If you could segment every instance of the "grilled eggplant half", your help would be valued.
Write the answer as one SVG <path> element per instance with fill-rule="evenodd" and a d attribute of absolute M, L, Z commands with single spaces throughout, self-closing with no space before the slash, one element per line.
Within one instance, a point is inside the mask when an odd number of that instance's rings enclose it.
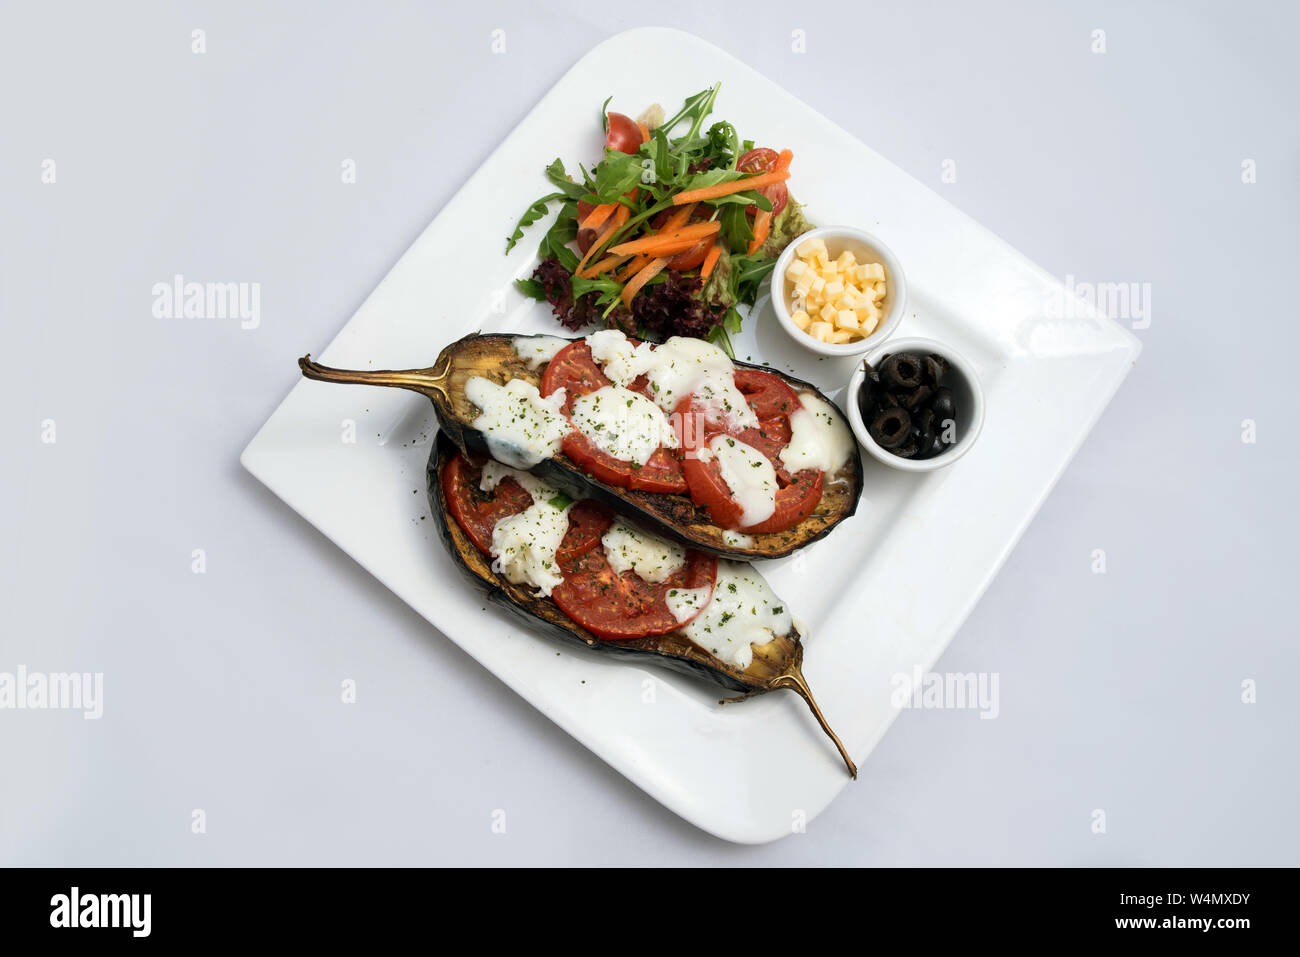
<path fill-rule="evenodd" d="M 854 442 L 847 462 L 835 476 L 827 476 L 821 499 L 812 513 L 797 525 L 782 532 L 735 534 L 711 523 L 707 509 L 697 506 L 688 495 L 631 490 L 606 483 L 592 476 L 562 453 L 544 460 L 529 471 L 577 498 L 590 498 L 642 524 L 658 534 L 694 548 L 739 561 L 783 557 L 825 536 L 840 522 L 855 513 L 862 489 L 863 476 L 860 456 Z M 431 399 L 441 428 L 462 450 L 471 453 L 487 452 L 486 439 L 472 424 L 480 410 L 466 397 L 466 384 L 471 377 L 481 377 L 500 385 L 517 378 L 539 387 L 543 371 L 519 355 L 515 343 L 520 337 L 502 334 L 474 334 L 446 346 L 431 368 L 399 371 L 352 371 L 329 368 L 304 357 L 298 361 L 304 377 L 323 381 L 402 388 L 421 393 Z M 770 368 L 737 362 L 735 367 L 754 369 L 779 377 L 797 392 L 818 392 L 813 385 Z"/>
<path fill-rule="evenodd" d="M 429 505 L 440 535 L 457 568 L 485 589 L 489 598 L 523 620 L 535 630 L 560 641 L 580 644 L 600 652 L 707 678 L 729 690 L 742 692 L 742 696 L 780 689 L 791 689 L 805 701 L 817 721 L 836 747 L 852 777 L 856 778 L 857 769 L 849 754 L 824 717 L 801 671 L 803 650 L 797 630 L 775 638 L 766 645 L 753 647 L 753 660 L 744 670 L 718 659 L 678 632 L 613 641 L 602 639 L 567 617 L 552 599 L 536 595 L 528 584 L 515 585 L 492 570 L 492 560 L 481 552 L 452 516 L 442 480 L 442 465 L 462 451 L 447 432 L 438 433 L 427 465 Z"/>

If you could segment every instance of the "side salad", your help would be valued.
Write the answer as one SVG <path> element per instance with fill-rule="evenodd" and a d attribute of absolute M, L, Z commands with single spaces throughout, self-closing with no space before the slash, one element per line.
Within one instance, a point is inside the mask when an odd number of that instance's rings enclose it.
<path fill-rule="evenodd" d="M 506 253 L 558 203 L 558 213 L 538 249 L 541 262 L 529 278 L 516 281 L 520 291 L 550 303 L 559 322 L 571 331 L 599 325 L 656 342 L 678 335 L 706 339 L 733 355 L 729 335 L 741 329 L 739 306 L 753 307 L 762 283 L 789 242 L 812 227 L 787 189 L 792 152 L 756 146 L 724 120 L 705 127 L 721 86 L 717 84 L 688 98 L 677 113 L 668 118 L 656 103 L 635 119 L 602 106 L 601 121 L 605 136 L 604 157 L 589 170 L 579 163 L 573 177 L 558 157 L 545 171 L 555 189 L 528 207 L 507 241 Z"/>

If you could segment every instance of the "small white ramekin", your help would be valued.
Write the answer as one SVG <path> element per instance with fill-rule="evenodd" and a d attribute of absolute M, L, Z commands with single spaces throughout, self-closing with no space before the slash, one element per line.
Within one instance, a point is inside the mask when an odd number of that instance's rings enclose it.
<path fill-rule="evenodd" d="M 952 389 L 956 413 L 957 440 L 950 448 L 929 459 L 908 459 L 897 455 L 879 445 L 870 435 L 859 411 L 858 395 L 865 378 L 865 368 L 860 364 L 848 384 L 844 399 L 852 431 L 860 443 L 872 457 L 889 467 L 904 471 L 917 472 L 933 471 L 951 464 L 961 458 L 974 444 L 982 429 L 984 418 L 984 395 L 978 376 L 970 362 L 956 350 L 940 342 L 923 338 L 900 338 L 874 348 L 863 360 L 875 368 L 884 356 L 905 353 L 937 354 L 949 362 L 949 371 L 944 385 Z"/>
<path fill-rule="evenodd" d="M 809 350 L 822 355 L 840 357 L 859 355 L 873 349 L 891 335 L 902 320 L 906 303 L 906 281 L 903 270 L 897 258 L 885 244 L 867 232 L 847 226 L 828 226 L 814 229 L 803 234 L 787 245 L 775 264 L 769 280 L 772 305 L 781 326 L 795 342 Z M 796 326 L 791 316 L 792 283 L 787 281 L 785 273 L 794 257 L 796 247 L 811 238 L 821 238 L 826 245 L 829 258 L 834 259 L 846 249 L 852 251 L 859 263 L 880 263 L 886 272 L 886 295 L 882 301 L 881 318 L 875 330 L 867 337 L 852 343 L 824 344 Z"/>

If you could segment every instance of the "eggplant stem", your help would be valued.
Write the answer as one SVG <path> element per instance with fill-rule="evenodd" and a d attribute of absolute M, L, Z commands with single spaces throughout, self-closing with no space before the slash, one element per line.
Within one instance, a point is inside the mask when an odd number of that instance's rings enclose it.
<path fill-rule="evenodd" d="M 789 688 L 797 693 L 806 702 L 822 729 L 834 743 L 843 759 L 852 778 L 857 779 L 857 768 L 840 739 L 831 728 L 816 702 L 797 662 L 790 670 L 775 677 L 769 683 L 769 688 Z"/>
<path fill-rule="evenodd" d="M 451 367 L 451 355 L 443 355 L 434 367 L 426 369 L 369 371 L 339 369 L 325 366 L 313 361 L 308 354 L 297 361 L 305 378 L 327 382 L 399 388 L 417 392 L 433 399 L 437 393 L 450 402 L 450 396 L 447 385 Z M 439 364 L 443 366 L 442 371 L 438 371 Z"/>

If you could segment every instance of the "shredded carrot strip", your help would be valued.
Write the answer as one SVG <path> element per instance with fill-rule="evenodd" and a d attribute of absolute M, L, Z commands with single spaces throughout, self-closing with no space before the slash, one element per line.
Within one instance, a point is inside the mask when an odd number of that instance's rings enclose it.
<path fill-rule="evenodd" d="M 720 221 L 709 221 L 681 227 L 671 232 L 664 232 L 619 244 L 610 248 L 610 252 L 618 254 L 655 253 L 662 247 L 678 245 L 687 240 L 692 240 L 686 248 L 709 236 L 716 234 L 720 228 Z"/>
<path fill-rule="evenodd" d="M 778 154 L 778 159 L 774 167 L 774 171 L 781 172 L 787 171 L 791 162 L 793 155 L 792 151 L 788 149 L 784 149 Z"/>
<path fill-rule="evenodd" d="M 652 260 L 635 275 L 624 287 L 621 296 L 624 305 L 629 307 L 632 300 L 640 289 L 666 266 L 668 261 L 666 258 L 657 258 Z"/>
<path fill-rule="evenodd" d="M 642 137 L 642 143 L 647 142 L 650 138 L 650 132 L 646 124 L 638 122 L 638 127 Z"/>
<path fill-rule="evenodd" d="M 630 215 L 628 207 L 619 204 L 617 210 L 598 235 L 579 262 L 574 274 L 581 274 L 585 265 L 592 256 L 598 252 L 601 248 L 626 221 Z M 618 250 L 611 250 L 612 253 Z"/>
<path fill-rule="evenodd" d="M 599 229 L 616 210 L 619 204 L 612 203 L 610 204 L 603 204 L 595 206 L 583 220 L 579 222 L 579 229 Z"/>
<path fill-rule="evenodd" d="M 639 271 L 655 257 L 642 254 L 634 257 L 620 272 L 616 277 L 618 281 L 625 282 Z"/>
<path fill-rule="evenodd" d="M 697 205 L 693 203 L 676 209 L 674 209 L 664 222 L 662 227 L 658 232 L 661 234 L 667 234 L 687 224 Z"/>
<path fill-rule="evenodd" d="M 753 238 L 747 247 L 747 254 L 752 255 L 762 246 L 769 234 L 772 218 L 772 211 L 759 209 L 755 221 Z"/>
<path fill-rule="evenodd" d="M 790 175 L 787 170 L 774 171 L 698 189 L 680 192 L 673 197 L 673 203 L 677 205 L 717 198 L 746 190 L 774 184 L 788 179 Z"/>
<path fill-rule="evenodd" d="M 722 250 L 720 245 L 715 241 L 707 253 L 701 268 L 701 276 L 706 279 L 710 276 L 720 256 Z"/>
<path fill-rule="evenodd" d="M 624 255 L 612 255 L 589 267 L 583 272 L 577 274 L 582 278 L 594 278 L 602 273 L 618 267 L 628 260 L 631 257 Z"/>

